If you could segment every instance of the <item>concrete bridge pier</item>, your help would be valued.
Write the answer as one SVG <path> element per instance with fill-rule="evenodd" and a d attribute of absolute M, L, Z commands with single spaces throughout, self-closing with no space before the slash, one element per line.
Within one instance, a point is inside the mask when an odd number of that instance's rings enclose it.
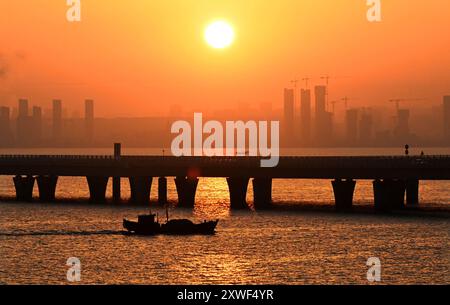
<path fill-rule="evenodd" d="M 37 181 L 39 193 L 39 200 L 42 201 L 47 202 L 51 202 L 55 200 L 55 196 L 58 177 L 59 176 L 52 176 L 54 175 L 46 176 L 42 176 L 42 175 L 37 177 Z"/>
<path fill-rule="evenodd" d="M 132 176 L 134 177 L 129 177 L 130 188 L 131 192 L 131 196 L 130 200 L 132 203 L 141 204 L 148 204 L 150 200 L 150 194 L 153 177 L 145 176 Z"/>
<path fill-rule="evenodd" d="M 33 189 L 34 185 L 35 177 L 31 176 L 26 176 L 16 175 L 13 179 L 16 192 L 16 199 L 19 201 L 32 201 Z"/>
<path fill-rule="evenodd" d="M 254 205 L 255 209 L 266 209 L 270 207 L 272 202 L 272 179 L 270 178 L 254 178 L 252 181 L 254 197 Z"/>
<path fill-rule="evenodd" d="M 113 200 L 116 204 L 117 203 L 121 201 L 121 178 L 119 177 L 113 177 L 112 179 L 113 183 L 112 188 L 113 196 Z"/>
<path fill-rule="evenodd" d="M 354 190 L 356 185 L 356 181 L 352 179 L 340 180 L 342 179 L 335 179 L 332 183 L 333 190 L 335 199 L 335 205 L 338 210 L 344 210 L 351 209 L 353 200 Z"/>
<path fill-rule="evenodd" d="M 394 209 L 400 209 L 404 207 L 404 201 L 406 186 L 405 182 L 401 180 L 396 180 L 388 179 L 380 180 L 378 179 L 374 181 L 373 180 L 374 198 L 375 209 L 379 211 L 386 212 L 390 211 Z"/>
<path fill-rule="evenodd" d="M 89 188 L 90 196 L 89 202 L 102 202 L 106 201 L 106 197 L 105 197 L 107 185 L 109 178 L 110 177 L 100 176 L 86 176 Z"/>
<path fill-rule="evenodd" d="M 113 200 L 116 204 L 117 203 L 121 201 L 121 177 L 119 176 L 113 176 L 112 180 L 113 180 L 112 190 L 113 194 Z M 114 156 L 115 160 L 120 161 L 121 155 L 121 143 L 114 143 Z"/>
<path fill-rule="evenodd" d="M 246 197 L 249 179 L 248 177 L 228 177 L 227 180 L 228 185 L 230 194 L 230 199 L 231 209 L 249 209 L 248 205 L 246 201 Z"/>
<path fill-rule="evenodd" d="M 175 177 L 175 181 L 178 197 L 178 206 L 180 207 L 193 208 L 195 203 L 195 198 L 196 190 L 198 183 L 199 179 L 190 177 Z"/>
<path fill-rule="evenodd" d="M 408 206 L 412 206 L 420 204 L 419 203 L 419 180 L 417 179 L 408 179 L 406 182 L 406 203 Z"/>
<path fill-rule="evenodd" d="M 167 178 L 165 177 L 159 177 L 158 180 L 158 203 L 161 205 L 163 205 L 167 203 Z"/>

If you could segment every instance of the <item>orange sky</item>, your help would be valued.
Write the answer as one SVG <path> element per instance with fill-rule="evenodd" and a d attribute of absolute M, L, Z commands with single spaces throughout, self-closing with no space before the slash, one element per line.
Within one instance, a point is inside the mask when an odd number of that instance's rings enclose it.
<path fill-rule="evenodd" d="M 312 84 L 324 83 L 318 77 L 327 74 L 346 78 L 330 79 L 330 99 L 337 99 L 346 96 L 357 98 L 353 106 L 387 104 L 386 99 L 398 97 L 426 97 L 433 103 L 439 102 L 442 95 L 450 93 L 450 1 L 438 0 L 383 0 L 382 23 L 369 23 L 366 19 L 366 0 L 176 0 L 155 1 L 141 0 L 126 1 L 82 0 L 82 22 L 68 23 L 65 16 L 67 8 L 65 0 L 0 0 L 0 64 L 7 70 L 0 78 L 0 104 L 15 105 L 18 97 L 27 97 L 33 103 L 49 108 L 52 98 L 61 98 L 67 107 L 81 112 L 84 98 L 96 99 L 96 116 L 149 116 L 169 113 L 170 108 L 208 112 L 233 107 L 258 109 L 261 103 L 271 103 L 274 108 L 281 108 L 283 87 L 288 86 L 291 79 L 307 76 L 316 77 Z M 204 27 L 217 18 L 228 20 L 236 29 L 236 40 L 231 48 L 217 51 L 207 46 L 203 39 Z"/>

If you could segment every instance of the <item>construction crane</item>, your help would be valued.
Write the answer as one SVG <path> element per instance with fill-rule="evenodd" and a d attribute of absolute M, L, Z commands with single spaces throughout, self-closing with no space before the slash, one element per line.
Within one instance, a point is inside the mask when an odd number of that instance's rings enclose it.
<path fill-rule="evenodd" d="M 338 79 L 349 78 L 349 76 L 339 76 L 335 77 L 327 75 L 320 77 L 320 79 L 325 80 L 325 83 L 327 87 L 329 84 L 329 80 L 332 79 Z"/>
<path fill-rule="evenodd" d="M 349 78 L 346 76 L 338 77 L 334 77 L 327 75 L 320 77 L 320 79 L 325 80 L 326 88 L 326 108 L 328 108 L 329 100 L 329 91 L 328 87 L 329 85 L 329 81 L 330 79 L 334 79 Z"/>
<path fill-rule="evenodd" d="M 340 100 L 336 100 L 328 102 L 332 105 L 332 112 L 334 115 L 335 109 L 335 104 L 340 102 Z"/>
<path fill-rule="evenodd" d="M 325 83 L 327 87 L 329 83 L 329 80 L 333 77 L 330 77 L 329 75 L 325 75 L 327 76 L 323 76 L 319 78 L 325 80 Z"/>
<path fill-rule="evenodd" d="M 389 102 L 394 102 L 396 105 L 396 110 L 398 111 L 400 108 L 400 102 L 418 101 L 424 101 L 427 99 L 423 98 L 399 98 L 397 99 L 390 99 Z"/>
<path fill-rule="evenodd" d="M 345 109 L 348 109 L 348 102 L 350 101 L 357 100 L 359 99 L 354 98 L 350 98 L 346 96 L 340 100 L 343 101 L 344 101 L 345 105 Z"/>
<path fill-rule="evenodd" d="M 356 99 L 351 99 L 347 97 L 345 97 L 339 100 L 330 101 L 330 103 L 332 106 L 332 111 L 334 114 L 335 110 L 335 104 L 342 102 L 344 102 L 345 108 L 346 111 L 348 108 L 348 101 L 353 100 L 358 100 Z"/>
<path fill-rule="evenodd" d="M 291 83 L 292 85 L 293 83 L 293 87 L 295 90 L 297 86 L 297 82 L 298 84 L 299 80 L 295 79 L 290 81 Z"/>
<path fill-rule="evenodd" d="M 303 80 L 301 81 L 305 81 L 305 89 L 308 89 L 308 83 L 310 79 L 311 81 L 311 78 L 310 77 L 306 77 L 301 79 Z"/>

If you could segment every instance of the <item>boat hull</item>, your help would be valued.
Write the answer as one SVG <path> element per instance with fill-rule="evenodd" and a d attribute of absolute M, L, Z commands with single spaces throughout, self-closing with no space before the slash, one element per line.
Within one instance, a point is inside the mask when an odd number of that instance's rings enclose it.
<path fill-rule="evenodd" d="M 144 224 L 134 221 L 130 221 L 125 219 L 123 221 L 123 226 L 130 234 L 143 235 L 156 235 L 160 234 L 171 235 L 211 235 L 215 233 L 215 229 L 219 220 L 211 221 L 206 221 L 202 223 L 195 224 L 189 221 L 179 220 L 172 220 L 165 224 L 154 223 Z"/>

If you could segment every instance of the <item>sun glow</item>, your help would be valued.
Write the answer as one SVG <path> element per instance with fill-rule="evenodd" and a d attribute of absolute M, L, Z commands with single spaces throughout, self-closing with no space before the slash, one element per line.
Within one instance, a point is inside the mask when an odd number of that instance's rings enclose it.
<path fill-rule="evenodd" d="M 207 26 L 204 35 L 206 42 L 212 47 L 217 49 L 221 49 L 225 48 L 229 46 L 233 43 L 234 39 L 234 31 L 231 25 L 224 21 L 216 21 Z"/>

